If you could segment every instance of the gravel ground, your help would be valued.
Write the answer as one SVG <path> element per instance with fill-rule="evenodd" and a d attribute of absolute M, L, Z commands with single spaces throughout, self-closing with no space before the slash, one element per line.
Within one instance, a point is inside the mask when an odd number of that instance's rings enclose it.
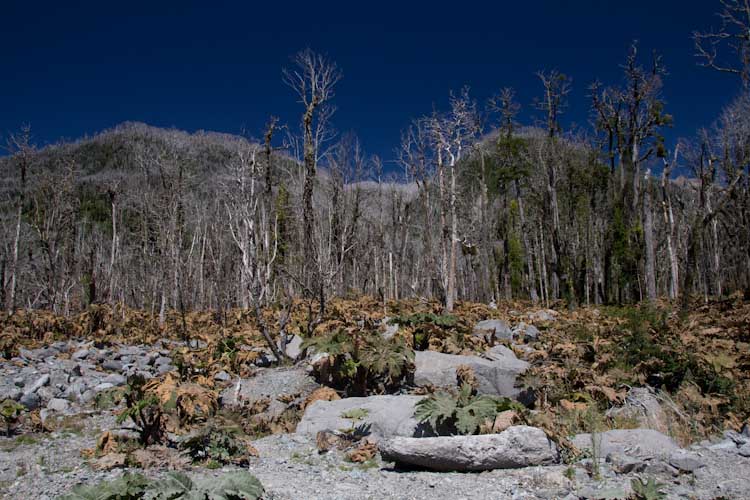
<path fill-rule="evenodd" d="M 44 434 L 25 434 L 12 437 L 0 437 L 0 499 L 55 499 L 80 483 L 91 484 L 121 476 L 123 468 L 107 471 L 93 470 L 81 455 L 82 449 L 93 448 L 102 431 L 117 428 L 113 410 L 93 411 L 89 396 L 109 386 L 123 384 L 124 376 L 137 369 L 155 376 L 171 362 L 157 346 L 124 346 L 117 349 L 99 350 L 81 343 L 62 344 L 56 351 L 42 349 L 26 353 L 26 358 L 0 364 L 0 391 L 19 399 L 22 389 L 41 395 L 37 402 L 56 422 L 56 431 Z M 437 500 L 528 499 L 627 498 L 635 473 L 616 473 L 617 462 L 601 464 L 600 479 L 595 480 L 587 473 L 585 461 L 575 464 L 492 471 L 480 473 L 444 473 L 396 470 L 391 463 L 384 463 L 377 458 L 365 464 L 354 464 L 346 460 L 341 452 L 318 453 L 314 438 L 293 434 L 268 436 L 253 442 L 261 457 L 250 460 L 249 471 L 258 477 L 265 487 L 267 500 L 316 500 L 421 499 Z M 721 440 L 702 443 L 690 449 L 690 458 L 682 467 L 658 460 L 640 462 L 640 478 L 654 477 L 663 485 L 669 499 L 750 499 L 750 434 L 730 433 Z M 233 468 L 212 470 L 193 466 L 184 472 L 191 476 L 216 476 Z M 58 417 L 51 404 L 61 404 L 60 397 L 66 397 L 63 413 L 78 413 Z M 152 469 L 144 471 L 129 469 L 154 478 L 165 474 L 165 470 Z M 272 387 L 273 375 L 263 382 L 264 391 L 283 391 Z M 72 361 L 55 353 L 67 350 L 80 360 Z M 76 383 L 79 390 L 68 390 Z"/>

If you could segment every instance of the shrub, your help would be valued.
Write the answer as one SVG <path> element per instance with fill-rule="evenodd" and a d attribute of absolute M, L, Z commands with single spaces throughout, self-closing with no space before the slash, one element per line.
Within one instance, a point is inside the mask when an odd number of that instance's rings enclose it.
<path fill-rule="evenodd" d="M 523 411 L 522 405 L 507 398 L 501 398 L 485 395 L 474 395 L 472 387 L 468 384 L 463 384 L 457 394 L 446 392 L 439 392 L 417 402 L 414 417 L 422 423 L 427 423 L 437 435 L 456 434 L 469 435 L 477 433 L 481 424 L 489 420 L 494 420 L 498 413 L 511 409 Z"/>
<path fill-rule="evenodd" d="M 399 316 L 391 319 L 388 323 L 411 328 L 412 332 L 413 348 L 421 351 L 429 349 L 429 342 L 433 335 L 442 333 L 457 326 L 458 321 L 455 315 L 438 315 L 431 313 L 416 313 L 411 315 Z"/>
<path fill-rule="evenodd" d="M 187 453 L 193 461 L 204 461 L 211 463 L 245 465 L 251 455 L 257 455 L 257 451 L 246 440 L 241 437 L 238 429 L 208 425 L 198 431 L 188 436 L 181 441 L 179 447 Z"/>
<path fill-rule="evenodd" d="M 24 406 L 11 399 L 5 399 L 0 405 L 0 416 L 2 416 L 5 426 L 5 430 L 6 436 L 11 436 L 17 424 L 24 409 Z"/>
<path fill-rule="evenodd" d="M 414 353 L 401 338 L 384 339 L 377 330 L 369 325 L 351 330 L 338 329 L 327 335 L 315 337 L 304 342 L 303 349 L 311 348 L 320 353 L 328 353 L 330 362 L 318 370 L 318 378 L 320 382 L 343 391 L 349 396 L 361 396 L 371 392 L 382 393 L 392 391 L 404 383 L 413 364 Z"/>
<path fill-rule="evenodd" d="M 164 419 L 163 410 L 159 400 L 155 395 L 146 393 L 144 389 L 147 380 L 141 375 L 135 375 L 129 378 L 127 387 L 124 395 L 126 408 L 117 418 L 117 423 L 121 425 L 128 417 L 132 420 L 139 435 L 139 441 L 144 446 L 161 443 L 165 437 Z"/>

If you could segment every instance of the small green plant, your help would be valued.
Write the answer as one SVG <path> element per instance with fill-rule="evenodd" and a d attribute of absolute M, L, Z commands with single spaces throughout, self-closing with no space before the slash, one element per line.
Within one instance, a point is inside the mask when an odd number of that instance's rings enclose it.
<path fill-rule="evenodd" d="M 161 404 L 155 395 L 147 394 L 144 390 L 146 379 L 141 375 L 133 375 L 128 381 L 124 396 L 126 408 L 116 419 L 117 423 L 121 424 L 129 418 L 132 420 L 139 435 L 139 442 L 144 446 L 161 443 L 165 437 L 165 421 Z"/>
<path fill-rule="evenodd" d="M 208 459 L 210 460 L 206 461 L 205 466 L 208 469 L 213 470 L 218 469 L 222 467 L 222 463 L 212 459 Z"/>
<path fill-rule="evenodd" d="M 241 438 L 239 429 L 233 428 L 219 427 L 212 425 L 207 425 L 197 432 L 190 435 L 181 442 L 179 447 L 187 453 L 193 461 L 206 461 L 207 465 L 211 463 L 245 465 L 248 461 L 251 449 L 248 442 Z"/>
<path fill-rule="evenodd" d="M 369 410 L 362 408 L 356 408 L 343 412 L 341 415 L 342 418 L 349 419 L 356 421 L 360 420 L 364 418 L 369 414 Z"/>
<path fill-rule="evenodd" d="M 498 413 L 511 409 L 523 410 L 522 405 L 507 398 L 501 398 L 485 395 L 474 395 L 472 387 L 464 382 L 456 395 L 449 392 L 439 392 L 417 402 L 414 416 L 419 422 L 428 423 L 434 432 L 440 435 L 453 434 L 471 435 L 476 433 L 482 423 L 496 417 Z"/>
<path fill-rule="evenodd" d="M 435 334 L 455 327 L 458 322 L 456 316 L 450 315 L 438 315 L 431 313 L 417 313 L 409 315 L 398 316 L 391 319 L 388 323 L 412 328 L 413 348 L 421 351 L 429 349 L 429 340 Z"/>
<path fill-rule="evenodd" d="M 24 407 L 20 404 L 11 399 L 5 399 L 0 405 L 0 415 L 2 417 L 5 427 L 5 436 L 11 436 L 14 431 L 17 424 L 24 409 Z"/>
<path fill-rule="evenodd" d="M 639 478 L 634 478 L 631 482 L 631 486 L 633 491 L 632 500 L 661 500 L 666 498 L 666 494 L 661 490 L 664 488 L 664 484 L 657 482 L 654 478 L 650 477 L 645 482 Z"/>
<path fill-rule="evenodd" d="M 589 429 L 591 440 L 591 475 L 596 480 L 600 479 L 601 442 L 602 438 L 603 423 L 602 418 L 595 405 L 591 404 L 584 415 L 585 425 Z"/>
<path fill-rule="evenodd" d="M 352 421 L 350 428 L 346 429 L 340 429 L 340 432 L 343 432 L 350 436 L 350 438 L 356 439 L 362 436 L 363 432 L 358 434 L 358 430 L 361 430 L 358 425 L 358 422 L 362 420 L 369 414 L 369 410 L 362 408 L 353 408 L 342 413 L 341 417 Z"/>
<path fill-rule="evenodd" d="M 94 404 L 97 409 L 102 410 L 107 410 L 115 407 L 122 402 L 126 391 L 121 387 L 114 387 L 97 393 L 94 399 Z"/>
<path fill-rule="evenodd" d="M 572 466 L 568 466 L 564 471 L 564 475 L 569 481 L 573 481 L 575 478 L 575 470 Z"/>
<path fill-rule="evenodd" d="M 80 485 L 73 488 L 69 494 L 62 496 L 59 500 L 257 500 L 265 493 L 262 484 L 252 475 L 244 471 L 223 474 L 217 478 L 210 477 L 194 480 L 180 473 L 168 473 L 164 478 L 151 481 L 139 474 L 126 473 L 118 479 L 93 485 Z"/>

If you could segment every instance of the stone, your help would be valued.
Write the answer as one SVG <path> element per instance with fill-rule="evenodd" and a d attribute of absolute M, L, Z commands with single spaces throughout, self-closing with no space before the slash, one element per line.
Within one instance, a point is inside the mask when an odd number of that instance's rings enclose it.
<path fill-rule="evenodd" d="M 551 322 L 556 320 L 556 316 L 560 314 L 555 311 L 550 309 L 541 310 L 528 313 L 527 317 L 532 321 L 547 322 Z"/>
<path fill-rule="evenodd" d="M 19 348 L 19 355 L 23 358 L 30 360 L 43 360 L 58 354 L 58 352 L 56 349 L 48 348 L 42 348 L 30 350 L 23 348 Z"/>
<path fill-rule="evenodd" d="M 88 349 L 84 348 L 74 352 L 71 356 L 71 359 L 76 360 L 81 360 L 85 359 L 89 356 L 90 352 Z"/>
<path fill-rule="evenodd" d="M 25 379 L 22 377 L 15 377 L 13 380 L 13 384 L 17 387 L 22 388 L 25 386 Z"/>
<path fill-rule="evenodd" d="M 41 399 L 39 395 L 34 392 L 23 394 L 20 398 L 19 403 L 25 407 L 30 411 L 38 408 L 41 404 Z"/>
<path fill-rule="evenodd" d="M 737 446 L 735 442 L 730 439 L 724 439 L 724 440 L 714 443 L 707 446 L 708 449 L 714 451 L 727 451 L 734 452 L 737 450 Z"/>
<path fill-rule="evenodd" d="M 741 456 L 750 458 L 750 442 L 739 447 L 737 451 Z"/>
<path fill-rule="evenodd" d="M 494 395 L 508 397 L 515 397 L 521 392 L 515 385 L 517 378 L 529 367 L 528 363 L 503 352 L 499 360 L 491 360 L 474 356 L 452 355 L 431 351 L 416 351 L 415 360 L 414 385 L 421 387 L 431 386 L 437 388 L 456 387 L 456 367 L 463 365 L 471 367 L 477 377 L 478 385 L 477 389 L 480 394 Z"/>
<path fill-rule="evenodd" d="M 512 329 L 513 338 L 522 338 L 525 340 L 535 340 L 540 336 L 540 331 L 533 325 L 521 322 Z"/>
<path fill-rule="evenodd" d="M 155 359 L 153 364 L 157 366 L 159 366 L 171 364 L 171 359 L 168 357 L 162 356 L 160 356 Z"/>
<path fill-rule="evenodd" d="M 35 392 L 40 388 L 50 383 L 50 374 L 45 374 L 40 377 L 31 385 L 25 390 L 26 394 Z"/>
<path fill-rule="evenodd" d="M 308 406 L 301 420 L 297 426 L 296 433 L 313 437 L 320 431 L 329 431 L 334 432 L 359 427 L 364 430 L 375 441 L 395 437 L 412 437 L 422 435 L 426 433 L 424 426 L 420 425 L 414 417 L 415 404 L 424 398 L 422 396 L 400 395 L 380 395 L 382 396 L 354 397 L 331 401 L 318 400 Z M 361 420 L 355 421 L 343 417 L 348 411 L 363 409 L 366 413 Z"/>
<path fill-rule="evenodd" d="M 514 367 L 521 371 L 525 371 L 529 366 L 527 362 L 517 358 L 515 352 L 511 349 L 503 345 L 498 345 L 493 347 L 484 353 L 485 357 L 493 361 L 498 361 L 503 363 L 504 365 Z"/>
<path fill-rule="evenodd" d="M 660 403 L 654 390 L 649 387 L 635 387 L 630 390 L 621 406 L 612 408 L 607 411 L 606 416 L 612 418 L 622 418 L 635 420 L 641 428 L 649 428 L 664 433 L 669 432 L 669 420 L 667 415 Z"/>
<path fill-rule="evenodd" d="M 750 438 L 749 438 L 743 434 L 737 432 L 733 430 L 726 430 L 724 434 L 725 439 L 730 439 L 738 446 L 745 444 L 750 442 Z"/>
<path fill-rule="evenodd" d="M 40 397 L 42 401 L 47 401 L 58 396 L 62 393 L 61 389 L 48 385 L 39 388 L 35 393 Z"/>
<path fill-rule="evenodd" d="M 214 380 L 221 382 L 225 382 L 231 380 L 231 376 L 225 371 L 223 370 L 213 375 Z"/>
<path fill-rule="evenodd" d="M 109 359 L 111 360 L 105 360 L 102 364 L 102 369 L 109 371 L 121 372 L 123 369 L 123 364 L 119 361 Z"/>
<path fill-rule="evenodd" d="M 292 360 L 296 360 L 300 355 L 302 351 L 301 347 L 304 340 L 298 335 L 294 335 L 288 339 L 286 345 L 283 349 L 286 355 L 290 357 Z M 282 350 L 281 342 L 280 339 L 276 346 L 281 350 Z"/>
<path fill-rule="evenodd" d="M 157 367 L 157 374 L 162 375 L 174 370 L 175 368 L 173 365 L 169 364 L 162 364 Z M 148 378 L 151 378 L 150 374 Z"/>
<path fill-rule="evenodd" d="M 68 342 L 64 341 L 57 341 L 50 345 L 50 349 L 51 348 L 61 353 L 67 351 L 69 348 Z"/>
<path fill-rule="evenodd" d="M 86 382 L 82 379 L 78 379 L 71 382 L 63 392 L 61 396 L 69 400 L 76 401 L 82 401 L 82 397 L 83 393 L 87 390 L 87 386 Z"/>
<path fill-rule="evenodd" d="M 484 338 L 491 346 L 497 340 L 512 340 L 512 333 L 510 327 L 507 322 L 497 319 L 490 319 L 476 323 L 473 329 L 473 334 Z"/>
<path fill-rule="evenodd" d="M 56 370 L 50 373 L 50 385 L 64 390 L 69 383 L 70 379 L 70 374 L 64 371 L 60 370 Z"/>
<path fill-rule="evenodd" d="M 581 498 L 591 500 L 619 500 L 629 498 L 630 488 L 624 485 L 606 485 L 602 486 L 586 486 L 577 491 L 575 498 Z"/>
<path fill-rule="evenodd" d="M 98 393 L 112 388 L 115 386 L 111 383 L 107 382 L 103 382 L 93 387 L 93 392 Z"/>
<path fill-rule="evenodd" d="M 138 346 L 121 346 L 118 351 L 118 356 L 122 357 L 123 356 L 138 356 L 143 354 L 143 349 Z"/>
<path fill-rule="evenodd" d="M 59 413 L 66 414 L 70 412 L 70 404 L 68 400 L 57 398 L 52 398 L 48 403 L 46 409 L 52 411 Z"/>
<path fill-rule="evenodd" d="M 113 386 L 119 386 L 126 385 L 127 381 L 126 377 L 120 374 L 113 373 L 107 376 L 102 379 L 102 383 L 110 384 Z"/>
<path fill-rule="evenodd" d="M 607 455 L 606 460 L 617 473 L 624 474 L 642 472 L 647 465 L 645 461 L 628 456 L 615 453 L 611 453 Z"/>
<path fill-rule="evenodd" d="M 492 434 L 461 436 L 448 436 L 417 438 L 396 437 L 381 443 L 379 447 L 383 460 L 413 466 L 439 471 L 483 471 L 497 469 L 506 469 L 555 464 L 559 462 L 559 453 L 556 446 L 541 429 L 527 426 L 513 426 L 498 434 Z"/>
<path fill-rule="evenodd" d="M 288 396 L 293 396 L 298 400 L 303 401 L 320 385 L 301 368 L 294 367 L 292 368 L 273 368 L 261 369 L 251 378 L 240 379 L 220 393 L 220 404 L 224 407 L 235 409 L 240 409 L 245 406 L 252 405 L 257 401 L 266 399 L 270 402 L 265 414 L 271 417 L 277 417 L 289 406 Z"/>
<path fill-rule="evenodd" d="M 642 459 L 658 457 L 666 458 L 673 452 L 679 449 L 678 445 L 669 437 L 655 430 L 638 428 L 639 429 L 617 429 L 596 434 L 599 451 L 598 456 L 602 459 L 611 453 Z M 586 450 L 591 454 L 592 448 L 592 434 L 578 434 L 570 440 L 580 450 Z"/>
<path fill-rule="evenodd" d="M 392 324 L 388 322 L 393 318 L 388 317 L 384 317 L 382 321 L 382 326 L 383 330 L 382 334 L 383 338 L 387 339 L 391 339 L 393 337 L 398 333 L 399 329 L 399 324 Z"/>
<path fill-rule="evenodd" d="M 20 388 L 16 386 L 6 385 L 2 385 L 0 388 L 0 401 L 8 399 L 17 401 L 22 397 L 23 393 Z"/>
<path fill-rule="evenodd" d="M 87 389 L 80 394 L 79 401 L 84 404 L 89 403 L 94 400 L 96 396 L 96 392 L 92 389 Z"/>
<path fill-rule="evenodd" d="M 706 466 L 706 464 L 702 458 L 696 453 L 686 451 L 682 450 L 678 450 L 670 455 L 668 461 L 669 464 L 679 470 L 685 472 L 693 472 L 698 469 Z"/>

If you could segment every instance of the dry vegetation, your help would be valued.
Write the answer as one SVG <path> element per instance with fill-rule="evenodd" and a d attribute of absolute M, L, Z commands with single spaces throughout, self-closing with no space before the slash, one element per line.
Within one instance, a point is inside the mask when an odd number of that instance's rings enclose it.
<path fill-rule="evenodd" d="M 694 306 L 688 314 L 680 314 L 666 301 L 654 306 L 582 308 L 573 311 L 557 310 L 554 321 L 535 322 L 543 333 L 522 352 L 516 344 L 516 353 L 533 363 L 523 382 L 535 393 L 535 403 L 520 418 L 542 427 L 559 441 L 574 432 L 636 426 L 634 421 L 604 415 L 607 409 L 622 403 L 629 387 L 647 384 L 662 390 L 657 393 L 669 418 L 669 433 L 683 443 L 696 441 L 727 428 L 738 429 L 750 416 L 750 303 L 737 297 Z M 100 344 L 151 342 L 161 338 L 184 340 L 186 335 L 198 343 L 176 345 L 173 352 L 179 370 L 144 385 L 138 398 L 153 397 L 166 431 L 187 434 L 211 424 L 224 428 L 238 428 L 250 435 L 292 431 L 305 406 L 317 399 L 335 399 L 353 389 L 342 386 L 318 390 L 308 400 L 291 407 L 278 419 L 271 421 L 252 418 L 265 410 L 262 404 L 236 415 L 218 411 L 218 391 L 213 375 L 221 371 L 247 377 L 258 369 L 252 364 L 260 355 L 265 342 L 252 316 L 236 310 L 220 316 L 207 313 L 191 313 L 182 318 L 174 314 L 160 328 L 158 317 L 134 310 L 96 306 L 70 319 L 43 312 L 23 312 L 1 319 L 4 356 L 13 357 L 20 347 L 34 347 L 70 337 L 90 338 Z M 334 332 L 351 342 L 362 342 L 370 331 L 377 332 L 382 318 L 401 318 L 403 325 L 394 339 L 411 348 L 424 340 L 431 351 L 468 354 L 485 351 L 488 346 L 482 337 L 471 334 L 471 326 L 481 319 L 499 318 L 514 322 L 527 318 L 532 308 L 526 303 L 504 303 L 496 310 L 480 304 L 458 303 L 451 321 L 424 321 L 409 325 L 405 318 L 437 316 L 441 304 L 414 300 L 383 304 L 373 299 L 334 299 L 315 331 L 316 340 Z M 308 328 L 305 303 L 294 304 L 287 331 L 304 335 Z M 371 384 L 363 392 L 367 394 L 393 392 L 394 386 Z M 263 312 L 269 322 L 281 312 L 270 309 Z M 114 403 L 128 396 L 118 393 Z M 408 389 L 405 379 L 398 384 Z M 407 359 L 403 369 L 411 369 Z"/>

